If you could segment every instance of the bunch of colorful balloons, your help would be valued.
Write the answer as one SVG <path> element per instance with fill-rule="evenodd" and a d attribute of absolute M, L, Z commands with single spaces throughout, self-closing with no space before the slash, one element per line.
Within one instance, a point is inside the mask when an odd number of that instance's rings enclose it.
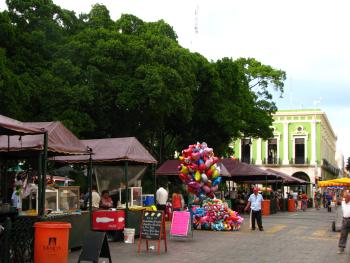
<path fill-rule="evenodd" d="M 227 203 L 225 203 L 218 199 L 208 199 L 203 202 L 202 208 L 194 208 L 194 218 L 193 225 L 195 229 L 200 229 L 222 231 L 238 231 L 244 219 L 236 212 L 227 207 Z"/>
<path fill-rule="evenodd" d="M 201 200 L 203 200 L 207 197 L 214 198 L 214 192 L 218 190 L 218 186 L 221 181 L 220 173 L 220 169 L 217 165 L 219 158 L 215 156 L 212 148 L 207 147 L 207 144 L 203 142 L 202 144 L 199 143 L 191 145 L 186 149 L 182 151 L 182 154 L 179 158 L 182 164 L 178 167 L 179 171 L 179 176 L 182 181 L 188 186 L 188 191 L 194 194 Z"/>

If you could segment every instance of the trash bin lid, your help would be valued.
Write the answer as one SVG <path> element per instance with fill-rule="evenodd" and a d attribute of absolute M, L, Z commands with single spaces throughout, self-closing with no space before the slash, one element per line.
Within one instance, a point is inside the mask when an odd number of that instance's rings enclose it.
<path fill-rule="evenodd" d="M 50 228 L 55 229 L 59 228 L 60 229 L 65 228 L 63 229 L 71 228 L 71 224 L 66 222 L 55 222 L 52 221 L 48 222 L 36 222 L 34 225 L 35 228 Z"/>

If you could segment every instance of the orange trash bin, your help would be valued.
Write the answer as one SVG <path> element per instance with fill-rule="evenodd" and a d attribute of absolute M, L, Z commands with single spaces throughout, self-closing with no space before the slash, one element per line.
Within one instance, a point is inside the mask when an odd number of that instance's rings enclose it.
<path fill-rule="evenodd" d="M 295 212 L 296 208 L 295 207 L 295 200 L 293 199 L 288 199 L 288 212 Z"/>
<path fill-rule="evenodd" d="M 71 224 L 66 222 L 38 222 L 34 224 L 35 231 L 34 246 L 34 263 L 48 263 L 46 262 L 55 263 L 68 263 L 68 251 L 69 231 L 71 227 Z"/>
<path fill-rule="evenodd" d="M 269 215 L 270 215 L 270 200 L 263 200 L 262 203 L 262 215 L 266 216 Z"/>

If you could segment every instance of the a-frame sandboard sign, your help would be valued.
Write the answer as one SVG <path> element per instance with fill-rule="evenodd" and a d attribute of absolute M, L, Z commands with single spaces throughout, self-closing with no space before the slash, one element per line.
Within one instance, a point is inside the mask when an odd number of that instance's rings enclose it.
<path fill-rule="evenodd" d="M 109 263 L 112 263 L 107 237 L 105 232 L 90 231 L 87 235 L 86 234 L 83 244 L 82 252 L 81 253 L 78 260 L 78 263 L 82 261 L 89 261 L 94 263 L 98 263 L 100 257 L 109 259 Z"/>
<path fill-rule="evenodd" d="M 170 236 L 174 238 L 188 238 L 190 235 L 193 239 L 193 231 L 191 221 L 191 213 L 188 211 L 174 211 L 173 213 L 171 225 L 170 230 Z"/>
<path fill-rule="evenodd" d="M 138 246 L 138 253 L 140 254 L 142 240 L 145 239 L 146 243 L 146 250 L 148 253 L 149 249 L 149 241 L 152 240 L 158 240 L 158 247 L 157 245 L 158 254 L 160 254 L 161 239 L 162 241 L 163 239 L 165 248 L 165 252 L 167 252 L 167 244 L 166 231 L 164 213 L 163 211 L 144 211 L 142 217 L 142 219 L 140 229 L 140 234 Z"/>

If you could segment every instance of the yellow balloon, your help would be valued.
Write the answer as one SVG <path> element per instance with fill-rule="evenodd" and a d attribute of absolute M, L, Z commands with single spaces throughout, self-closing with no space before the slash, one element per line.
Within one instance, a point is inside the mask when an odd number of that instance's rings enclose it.
<path fill-rule="evenodd" d="M 179 156 L 179 160 L 182 161 L 184 160 L 184 157 L 183 156 Z"/>
<path fill-rule="evenodd" d="M 183 165 L 181 168 L 181 173 L 186 174 L 188 174 L 188 168 L 187 167 Z"/>
<path fill-rule="evenodd" d="M 218 178 L 217 177 L 220 175 L 218 170 L 216 170 L 213 172 L 212 179 Z"/>
<path fill-rule="evenodd" d="M 195 175 L 195 179 L 198 183 L 201 179 L 201 175 L 199 171 L 196 171 Z"/>
<path fill-rule="evenodd" d="M 216 168 L 213 164 L 210 168 L 212 171 L 216 170 Z"/>

